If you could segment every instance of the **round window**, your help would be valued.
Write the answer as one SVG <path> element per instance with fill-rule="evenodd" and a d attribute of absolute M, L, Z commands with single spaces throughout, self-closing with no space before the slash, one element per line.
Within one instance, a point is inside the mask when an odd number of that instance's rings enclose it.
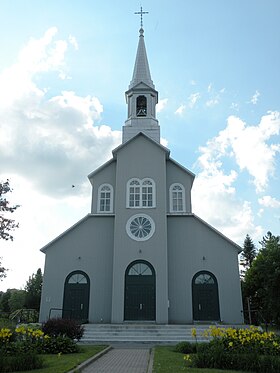
<path fill-rule="evenodd" d="M 153 236 L 155 230 L 155 226 L 154 222 L 150 216 L 143 214 L 139 214 L 132 216 L 128 221 L 126 225 L 126 230 L 129 237 L 135 240 L 140 241 L 142 241 L 147 240 Z"/>

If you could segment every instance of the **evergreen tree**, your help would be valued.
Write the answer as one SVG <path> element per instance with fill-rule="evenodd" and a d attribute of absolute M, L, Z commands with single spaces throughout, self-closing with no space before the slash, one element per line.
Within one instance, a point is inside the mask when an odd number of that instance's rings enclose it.
<path fill-rule="evenodd" d="M 252 265 L 252 263 L 256 256 L 257 255 L 256 248 L 250 236 L 247 233 L 245 240 L 244 239 L 243 249 L 241 255 L 241 259 L 240 264 L 246 269 L 250 268 Z"/>

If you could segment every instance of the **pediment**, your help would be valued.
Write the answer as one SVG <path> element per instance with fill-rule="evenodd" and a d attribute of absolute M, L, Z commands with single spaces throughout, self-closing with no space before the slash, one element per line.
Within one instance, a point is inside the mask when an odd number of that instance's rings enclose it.
<path fill-rule="evenodd" d="M 127 95 L 132 94 L 134 90 L 135 91 L 139 91 L 137 90 L 146 91 L 152 91 L 156 93 L 157 95 L 158 93 L 154 88 L 143 82 L 140 82 L 138 83 L 127 91 L 126 94 Z"/>

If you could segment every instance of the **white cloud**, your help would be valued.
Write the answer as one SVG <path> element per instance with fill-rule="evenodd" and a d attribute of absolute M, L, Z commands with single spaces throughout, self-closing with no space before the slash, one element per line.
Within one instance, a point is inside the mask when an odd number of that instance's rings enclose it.
<path fill-rule="evenodd" d="M 260 198 L 258 200 L 259 204 L 265 207 L 276 208 L 280 208 L 280 201 L 273 197 L 267 195 Z"/>
<path fill-rule="evenodd" d="M 162 111 L 166 106 L 168 102 L 168 98 L 163 99 L 159 100 L 159 101 L 156 107 L 156 112 L 158 113 Z"/>
<path fill-rule="evenodd" d="M 71 35 L 70 34 L 68 38 L 70 45 L 71 43 L 74 47 L 76 51 L 77 50 L 79 49 L 78 43 L 75 37 Z"/>
<path fill-rule="evenodd" d="M 120 131 L 112 131 L 110 127 L 104 125 L 96 126 L 96 122 L 100 120 L 103 108 L 98 98 L 91 96 L 82 97 L 71 91 L 65 91 L 54 97 L 48 98 L 46 91 L 35 84 L 38 74 L 45 74 L 54 70 L 60 73 L 60 67 L 64 65 L 64 55 L 67 49 L 67 42 L 62 40 L 57 41 L 53 39 L 57 31 L 56 28 L 50 28 L 40 40 L 32 39 L 20 53 L 18 62 L 0 74 L 0 153 L 1 173 L 13 173 L 29 179 L 42 193 L 59 197 L 67 195 L 71 183 L 82 183 L 86 175 L 111 156 L 110 150 L 120 143 Z"/>
<path fill-rule="evenodd" d="M 223 157 L 233 157 L 241 170 L 246 170 L 252 177 L 253 182 L 258 192 L 265 190 L 269 179 L 274 174 L 275 168 L 275 161 L 276 153 L 279 152 L 279 144 L 271 144 L 269 140 L 272 136 L 279 135 L 280 129 L 280 117 L 278 112 L 271 112 L 263 116 L 259 124 L 255 126 L 248 126 L 240 119 L 232 115 L 228 119 L 227 127 L 223 130 L 215 137 L 207 142 L 207 146 L 203 152 L 213 160 Z"/>
<path fill-rule="evenodd" d="M 207 107 L 211 107 L 217 105 L 219 102 L 219 97 L 217 96 L 214 98 L 210 99 L 206 101 L 206 105 Z"/>
<path fill-rule="evenodd" d="M 262 233 L 262 228 L 254 224 L 254 215 L 249 201 L 242 201 L 237 198 L 236 191 L 234 185 L 238 175 L 233 169 L 227 174 L 223 171 L 221 162 L 212 160 L 207 157 L 207 153 L 204 153 L 198 160 L 198 164 L 202 171 L 199 172 L 195 180 L 192 192 L 193 211 L 228 237 L 241 245 L 245 237 L 248 232 L 252 237 L 259 237 Z"/>
<path fill-rule="evenodd" d="M 160 144 L 164 146 L 164 147 L 168 147 L 168 140 L 164 138 L 161 137 L 160 140 Z"/>
<path fill-rule="evenodd" d="M 260 94 L 258 90 L 257 89 L 254 95 L 253 95 L 250 101 L 250 103 L 253 103 L 251 104 L 256 105 L 258 101 Z"/>
<path fill-rule="evenodd" d="M 221 99 L 221 95 L 225 92 L 225 88 L 220 89 L 219 91 L 215 93 L 212 83 L 211 82 L 208 86 L 207 91 L 208 92 L 210 97 L 206 102 L 206 106 L 208 107 L 212 107 L 218 104 L 220 104 L 219 103 Z"/>
<path fill-rule="evenodd" d="M 197 102 L 200 97 L 200 93 L 198 92 L 196 93 L 191 94 L 188 98 L 188 105 L 190 109 L 191 107 L 191 109 L 195 106 Z"/>
<path fill-rule="evenodd" d="M 236 194 L 235 183 L 238 177 L 237 170 L 232 169 L 225 173 L 224 166 L 224 161 L 234 158 L 240 170 L 246 170 L 252 177 L 257 192 L 266 188 L 269 178 L 274 174 L 276 152 L 279 151 L 279 144 L 271 144 L 269 140 L 280 132 L 280 122 L 279 113 L 275 112 L 264 116 L 257 126 L 247 126 L 241 119 L 232 116 L 228 118 L 227 126 L 215 137 L 209 140 L 205 146 L 199 149 L 201 154 L 198 159 L 196 165 L 199 169 L 193 188 L 193 204 L 194 212 L 216 227 L 229 237 L 241 243 L 247 233 L 254 237 L 259 237 L 262 233 L 262 228 L 255 225 L 253 212 L 249 202 L 238 199 Z M 259 203 L 264 206 L 278 207 L 279 201 L 270 197 L 259 198 Z"/>
<path fill-rule="evenodd" d="M 182 104 L 182 106 L 181 104 L 175 112 L 176 115 L 182 115 L 186 109 L 186 105 Z"/>
<path fill-rule="evenodd" d="M 99 124 L 103 108 L 98 98 L 93 96 L 81 96 L 72 91 L 64 91 L 51 97 L 49 92 L 38 84 L 42 76 L 47 79 L 49 72 L 56 72 L 58 77 L 66 77 L 65 55 L 70 45 L 78 46 L 74 37 L 64 40 L 56 40 L 57 29 L 55 27 L 46 31 L 42 38 L 30 40 L 20 52 L 16 63 L 0 73 L 0 180 L 10 178 L 13 189 L 11 199 L 22 206 L 14 213 L 14 219 L 20 222 L 20 227 L 14 234 L 15 238 L 14 242 L 1 242 L 1 252 L 5 267 L 10 268 L 7 279 L 1 282 L 1 290 L 10 287 L 18 287 L 20 282 L 23 285 L 30 275 L 43 265 L 44 256 L 38 249 L 73 224 L 90 211 L 90 200 L 91 190 L 87 175 L 111 156 L 111 150 L 121 142 L 121 131 L 113 131 L 109 126 Z"/>
<path fill-rule="evenodd" d="M 230 110 L 231 109 L 238 111 L 239 111 L 239 104 L 237 103 L 232 102 L 230 106 Z"/>

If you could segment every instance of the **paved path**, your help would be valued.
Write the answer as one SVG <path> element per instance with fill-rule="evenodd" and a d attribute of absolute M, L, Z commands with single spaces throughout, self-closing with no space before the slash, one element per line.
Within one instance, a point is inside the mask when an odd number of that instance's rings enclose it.
<path fill-rule="evenodd" d="M 143 349 L 123 348 L 114 348 L 107 353 L 103 356 L 82 370 L 83 373 L 146 373 L 148 366 L 150 354 L 150 350 L 147 348 Z"/>

